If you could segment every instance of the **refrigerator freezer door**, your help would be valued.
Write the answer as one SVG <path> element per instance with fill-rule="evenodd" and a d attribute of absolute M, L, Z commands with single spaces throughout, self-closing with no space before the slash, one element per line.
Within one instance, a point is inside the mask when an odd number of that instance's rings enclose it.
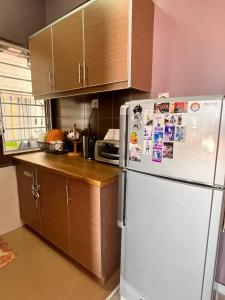
<path fill-rule="evenodd" d="M 223 193 L 222 191 L 216 191 L 217 195 L 214 200 L 214 190 L 208 188 L 161 179 L 131 171 L 127 171 L 127 193 L 126 228 L 123 232 L 123 241 L 122 274 L 123 286 L 121 290 L 122 295 L 126 300 L 130 300 L 127 296 L 132 287 L 147 300 L 211 300 L 211 296 L 219 232 Z"/>
<path fill-rule="evenodd" d="M 208 97 L 197 97 L 149 100 L 131 102 L 129 112 L 128 122 L 127 165 L 128 169 L 139 171 L 150 174 L 154 174 L 166 177 L 175 178 L 187 181 L 192 181 L 210 185 L 215 185 L 215 173 L 217 157 L 220 126 L 220 121 L 222 113 L 222 96 L 212 98 Z M 222 183 L 218 180 L 219 184 L 224 185 L 224 180 Z M 217 177 L 221 177 L 219 173 Z M 225 136 L 225 129 L 223 133 Z M 225 166 L 223 164 L 223 171 Z"/>

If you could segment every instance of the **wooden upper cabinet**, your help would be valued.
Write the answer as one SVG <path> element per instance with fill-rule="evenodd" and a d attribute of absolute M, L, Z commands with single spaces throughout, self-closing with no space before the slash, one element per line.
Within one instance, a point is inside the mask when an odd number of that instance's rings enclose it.
<path fill-rule="evenodd" d="M 53 38 L 54 62 L 55 84 L 55 91 L 62 91 L 75 89 L 83 87 L 83 36 L 82 15 L 82 11 L 79 11 L 55 24 L 52 26 Z"/>
<path fill-rule="evenodd" d="M 32 65 L 33 95 L 37 96 L 44 95 L 44 98 L 56 98 L 62 96 L 68 96 L 113 90 L 132 88 L 147 92 L 151 91 L 152 71 L 153 27 L 154 21 L 154 4 L 152 0 L 97 0 L 86 3 L 75 11 L 60 19 L 45 29 L 34 35 L 30 38 L 31 61 Z"/>
<path fill-rule="evenodd" d="M 85 49 L 85 60 L 86 68 L 85 72 L 86 86 L 91 86 L 119 82 L 128 80 L 128 45 L 129 1 L 127 0 L 97 0 L 84 9 L 84 27 Z"/>
<path fill-rule="evenodd" d="M 48 28 L 35 35 L 30 38 L 29 43 L 31 55 L 31 63 L 32 81 L 33 95 L 43 95 L 52 93 L 54 90 L 54 78 L 52 60 L 52 39 L 51 28 Z"/>

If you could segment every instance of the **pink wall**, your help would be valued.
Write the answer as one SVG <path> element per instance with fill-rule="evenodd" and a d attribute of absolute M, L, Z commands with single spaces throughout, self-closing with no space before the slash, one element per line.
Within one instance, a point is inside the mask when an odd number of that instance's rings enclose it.
<path fill-rule="evenodd" d="M 225 94 L 225 0 L 153 0 L 156 4 L 155 19 L 154 44 L 153 75 L 153 97 L 157 96 L 161 92 L 165 92 L 169 91 L 171 96 L 201 95 L 212 94 Z"/>

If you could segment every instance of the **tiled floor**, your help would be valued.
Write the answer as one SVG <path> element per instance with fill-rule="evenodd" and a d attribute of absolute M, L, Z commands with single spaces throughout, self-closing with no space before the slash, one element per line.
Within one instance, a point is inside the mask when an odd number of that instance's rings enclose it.
<path fill-rule="evenodd" d="M 18 256 L 14 261 L 4 268 L 0 269 L 0 299 L 5 300 L 105 300 L 118 283 L 119 274 L 116 274 L 103 286 L 82 269 L 82 270 L 76 265 L 72 264 L 70 260 L 63 255 L 54 248 L 50 246 L 37 236 L 25 228 L 20 228 L 5 235 L 5 237 L 11 247 Z M 119 297 L 114 296 L 113 300 L 119 300 Z"/>

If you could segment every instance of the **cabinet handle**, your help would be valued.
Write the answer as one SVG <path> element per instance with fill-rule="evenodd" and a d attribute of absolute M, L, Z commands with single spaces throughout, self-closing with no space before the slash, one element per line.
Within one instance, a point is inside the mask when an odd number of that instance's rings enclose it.
<path fill-rule="evenodd" d="M 78 64 L 79 72 L 79 84 L 82 84 L 83 78 L 83 69 L 81 65 L 81 63 Z"/>
<path fill-rule="evenodd" d="M 66 202 L 68 206 L 69 202 L 70 200 L 71 202 L 71 198 L 69 198 L 69 189 L 67 184 L 66 186 Z"/>
<path fill-rule="evenodd" d="M 84 80 L 84 85 L 88 85 L 88 67 L 85 63 L 84 65 L 84 78 L 83 82 Z"/>
<path fill-rule="evenodd" d="M 49 84 L 51 91 L 53 87 L 52 80 L 52 75 L 50 71 L 49 72 Z"/>

